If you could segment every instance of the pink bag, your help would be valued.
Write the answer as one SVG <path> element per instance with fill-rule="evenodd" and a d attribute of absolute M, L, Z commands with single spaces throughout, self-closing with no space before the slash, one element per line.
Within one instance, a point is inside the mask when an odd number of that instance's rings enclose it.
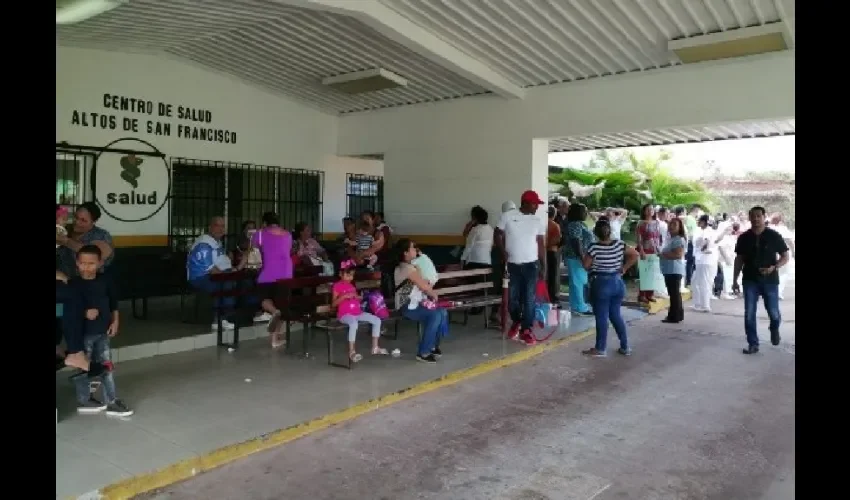
<path fill-rule="evenodd" d="M 389 311 L 386 305 L 385 300 L 381 292 L 377 291 L 373 291 L 368 294 L 368 307 L 370 312 L 381 319 L 387 319 L 389 316 Z"/>

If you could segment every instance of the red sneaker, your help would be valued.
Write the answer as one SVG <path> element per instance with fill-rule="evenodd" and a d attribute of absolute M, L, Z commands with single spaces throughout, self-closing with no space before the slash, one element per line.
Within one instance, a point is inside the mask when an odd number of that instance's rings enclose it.
<path fill-rule="evenodd" d="M 520 329 L 520 323 L 513 323 L 507 335 L 507 339 L 512 340 L 517 340 L 519 339 Z"/>
<path fill-rule="evenodd" d="M 531 330 L 523 330 L 519 336 L 519 340 L 528 346 L 532 346 L 536 344 L 537 340 Z"/>

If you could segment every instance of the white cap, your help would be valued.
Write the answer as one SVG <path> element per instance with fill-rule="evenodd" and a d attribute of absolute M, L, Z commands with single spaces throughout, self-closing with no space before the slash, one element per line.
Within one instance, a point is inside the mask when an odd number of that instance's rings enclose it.
<path fill-rule="evenodd" d="M 511 210 L 515 210 L 516 206 L 514 202 L 509 200 L 510 201 L 506 201 L 502 204 L 501 209 L 502 213 L 505 213 Z"/>

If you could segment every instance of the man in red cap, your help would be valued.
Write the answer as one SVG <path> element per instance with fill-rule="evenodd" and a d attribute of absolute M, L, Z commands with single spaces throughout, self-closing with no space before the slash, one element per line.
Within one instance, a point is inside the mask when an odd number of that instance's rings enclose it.
<path fill-rule="evenodd" d="M 528 345 L 536 344 L 536 339 L 532 333 L 536 284 L 545 274 L 546 255 L 545 250 L 545 237 L 547 221 L 536 215 L 539 206 L 545 204 L 535 191 L 529 190 L 522 194 L 519 209 L 505 213 L 498 224 L 497 244 L 502 251 L 509 275 L 509 312 L 513 323 L 508 334 L 510 340 L 519 340 Z"/>

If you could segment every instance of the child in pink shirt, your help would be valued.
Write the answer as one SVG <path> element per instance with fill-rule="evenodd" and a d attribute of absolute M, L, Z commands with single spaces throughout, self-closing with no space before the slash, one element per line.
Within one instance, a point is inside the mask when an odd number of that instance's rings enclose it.
<path fill-rule="evenodd" d="M 352 362 L 359 362 L 363 357 L 356 352 L 355 340 L 359 322 L 368 322 L 372 328 L 372 345 L 371 354 L 376 355 L 388 355 L 387 349 L 380 347 L 379 342 L 381 334 L 381 320 L 375 315 L 362 311 L 361 306 L 362 297 L 357 291 L 353 282 L 356 264 L 353 260 L 346 260 L 341 263 L 339 275 L 341 279 L 332 286 L 332 306 L 337 309 L 337 317 L 340 322 L 348 326 L 349 357 Z"/>

